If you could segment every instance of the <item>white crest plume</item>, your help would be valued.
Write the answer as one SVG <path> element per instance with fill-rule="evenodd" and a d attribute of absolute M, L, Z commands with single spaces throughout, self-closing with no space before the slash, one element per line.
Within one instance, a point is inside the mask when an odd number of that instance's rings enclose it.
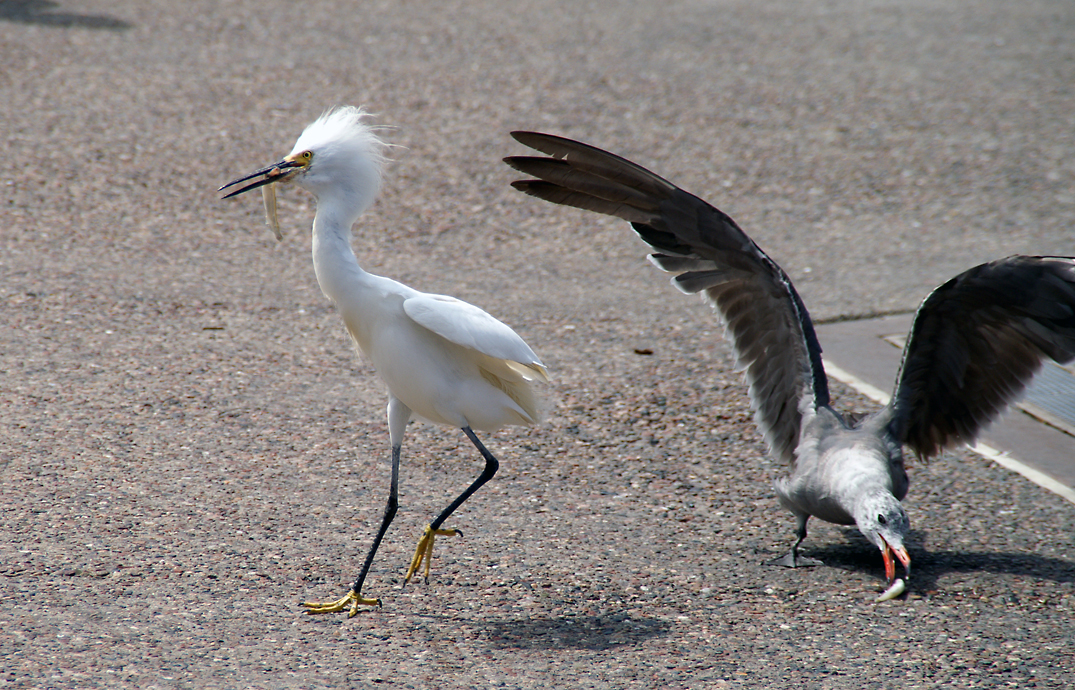
<path fill-rule="evenodd" d="M 307 150 L 313 151 L 326 156 L 333 156 L 339 153 L 372 158 L 379 168 L 384 159 L 383 151 L 386 145 L 374 132 L 374 128 L 367 123 L 370 114 L 361 108 L 353 106 L 340 106 L 326 111 L 316 120 L 305 128 L 292 149 L 292 154 Z"/>

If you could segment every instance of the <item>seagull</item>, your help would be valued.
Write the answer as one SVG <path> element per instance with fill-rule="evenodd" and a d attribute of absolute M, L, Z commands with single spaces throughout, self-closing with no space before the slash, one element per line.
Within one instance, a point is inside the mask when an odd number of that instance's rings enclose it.
<path fill-rule="evenodd" d="M 381 605 L 381 600 L 364 597 L 361 590 L 380 544 L 397 511 L 400 456 L 405 427 L 413 415 L 434 423 L 459 428 L 482 455 L 486 465 L 478 478 L 425 528 L 405 578 L 405 585 L 424 562 L 427 582 L 435 537 L 461 534 L 458 530 L 441 528 L 443 522 L 498 471 L 499 461 L 482 443 L 474 431 L 494 431 L 506 425 L 532 425 L 540 420 L 540 404 L 533 384 L 547 381 L 546 369 L 534 352 L 511 328 L 479 308 L 452 297 L 420 292 L 393 280 L 368 273 L 361 268 L 351 246 L 352 226 L 379 194 L 384 145 L 372 129 L 363 110 L 349 106 L 329 110 L 304 130 L 290 153 L 278 162 L 220 187 L 226 198 L 278 183 L 295 183 L 317 198 L 312 245 L 314 269 L 323 294 L 335 304 L 356 347 L 370 362 L 388 389 L 387 414 L 391 447 L 391 485 L 383 518 L 359 574 L 346 595 L 332 602 L 304 602 L 309 613 L 328 613 L 348 610 L 352 618 L 362 605 Z M 277 235 L 274 194 L 265 193 L 267 216 Z"/>
<path fill-rule="evenodd" d="M 625 219 L 652 249 L 651 263 L 674 276 L 672 283 L 684 293 L 699 293 L 719 313 L 746 379 L 755 421 L 773 456 L 788 465 L 788 473 L 774 481 L 778 498 L 797 520 L 796 539 L 789 553 L 773 562 L 791 567 L 820 564 L 799 554 L 810 516 L 840 525 L 853 525 L 882 552 L 890 599 L 903 591 L 903 580 L 895 580 L 895 556 L 909 579 L 911 560 L 904 543 L 910 524 L 901 502 L 909 489 L 902 448 L 910 448 L 923 462 L 958 444 L 970 443 L 1020 395 L 1047 358 L 1062 364 L 1075 360 L 1075 258 L 1014 256 L 973 267 L 936 288 L 917 309 L 890 403 L 865 419 L 853 420 L 832 408 L 820 345 L 808 312 L 787 274 L 723 212 L 637 164 L 587 144 L 547 134 L 513 131 L 515 140 L 550 157 L 515 156 L 504 159 L 510 167 L 539 179 L 513 181 L 513 187 L 535 198 Z"/>

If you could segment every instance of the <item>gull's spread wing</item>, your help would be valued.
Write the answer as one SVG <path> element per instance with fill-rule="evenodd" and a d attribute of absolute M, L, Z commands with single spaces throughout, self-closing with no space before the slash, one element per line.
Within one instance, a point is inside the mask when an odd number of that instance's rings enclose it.
<path fill-rule="evenodd" d="M 817 407 L 828 405 L 829 395 L 819 345 L 809 315 L 787 275 L 726 214 L 644 168 L 611 153 L 569 139 L 532 132 L 512 132 L 518 141 L 553 158 L 519 156 L 504 159 L 509 166 L 539 179 L 513 182 L 514 188 L 547 201 L 613 216 L 629 221 L 642 239 L 658 252 L 650 258 L 661 269 L 679 274 L 672 282 L 683 292 L 702 294 L 718 312 L 725 323 L 740 365 L 745 369 L 756 422 L 775 456 L 793 464 L 805 416 L 813 415 Z"/>

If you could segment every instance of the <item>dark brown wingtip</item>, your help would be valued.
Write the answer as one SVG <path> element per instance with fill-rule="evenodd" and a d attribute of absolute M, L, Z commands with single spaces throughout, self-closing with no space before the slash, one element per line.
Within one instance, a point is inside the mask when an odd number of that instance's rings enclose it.
<path fill-rule="evenodd" d="M 573 192 L 558 185 L 541 180 L 518 180 L 510 183 L 513 188 L 527 195 L 557 204 L 578 207 L 578 205 L 569 202 Z"/>
<path fill-rule="evenodd" d="M 533 180 L 517 180 L 510 183 L 512 187 L 518 190 L 523 192 L 528 193 L 534 183 L 539 181 Z"/>
<path fill-rule="evenodd" d="M 522 130 L 515 130 L 510 133 L 515 140 L 531 148 L 538 150 L 543 150 L 537 145 L 544 141 L 572 141 L 557 136 L 538 132 Z"/>
<path fill-rule="evenodd" d="M 561 136 L 531 131 L 512 131 L 511 136 L 519 142 L 528 147 L 557 159 L 564 159 L 569 153 L 596 154 L 602 156 L 610 156 L 617 157 L 604 150 L 582 142 Z"/>
<path fill-rule="evenodd" d="M 503 162 L 513 169 L 526 174 L 532 174 L 528 169 L 533 162 L 548 161 L 549 159 L 543 157 L 525 156 L 508 156 L 503 158 Z"/>

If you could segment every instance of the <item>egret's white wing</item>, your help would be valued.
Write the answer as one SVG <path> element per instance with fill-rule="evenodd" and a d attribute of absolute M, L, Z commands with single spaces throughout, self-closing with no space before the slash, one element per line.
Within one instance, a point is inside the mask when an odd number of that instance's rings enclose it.
<path fill-rule="evenodd" d="M 421 326 L 458 345 L 473 349 L 491 357 L 523 365 L 532 379 L 547 380 L 544 366 L 528 345 L 508 326 L 478 307 L 449 296 L 425 294 L 419 294 L 405 299 L 403 305 L 406 315 Z"/>
<path fill-rule="evenodd" d="M 721 315 L 741 366 L 745 369 L 756 422 L 775 456 L 794 464 L 804 420 L 830 401 L 819 345 L 809 315 L 787 275 L 726 214 L 644 168 L 611 153 L 570 139 L 532 132 L 512 132 L 514 139 L 553 158 L 515 156 L 504 160 L 512 167 L 540 179 L 514 182 L 514 188 L 548 201 L 614 216 L 629 221 L 640 237 L 658 252 L 650 258 L 660 269 L 680 274 L 673 281 L 681 291 L 702 294 Z"/>

